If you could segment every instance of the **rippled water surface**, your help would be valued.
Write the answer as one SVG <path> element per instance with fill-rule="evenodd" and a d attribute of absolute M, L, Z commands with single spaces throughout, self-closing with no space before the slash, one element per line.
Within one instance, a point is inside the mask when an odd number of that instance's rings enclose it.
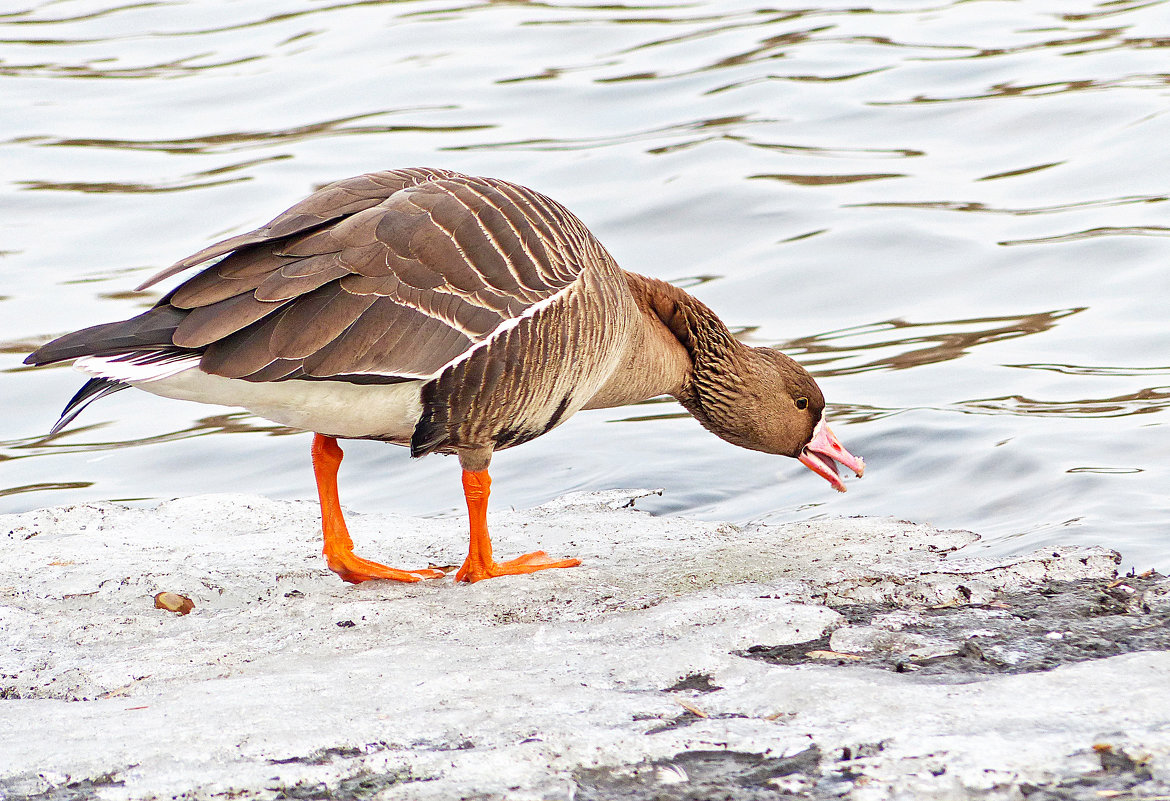
<path fill-rule="evenodd" d="M 582 413 L 551 434 L 495 459 L 493 504 L 527 506 L 575 489 L 662 486 L 666 495 L 644 506 L 663 513 L 768 523 L 824 515 L 880 514 L 980 531 L 1001 553 L 1063 543 L 1102 543 L 1123 551 L 1127 566 L 1166 568 L 1170 478 L 1170 4 L 1164 0 L 888 2 L 811 7 L 741 3 L 357 2 L 31 0 L 0 16 L 0 512 L 92 499 L 152 499 L 227 490 L 312 499 L 309 437 L 235 411 L 126 392 L 97 404 L 56 438 L 45 433 L 82 379 L 69 368 L 25 369 L 19 362 L 30 348 L 66 330 L 133 315 L 159 296 L 129 291 L 149 274 L 218 238 L 256 227 L 322 183 L 362 172 L 401 166 L 439 166 L 522 182 L 565 203 L 592 228 L 624 267 L 687 285 L 751 343 L 780 346 L 819 375 L 838 437 L 869 463 L 869 473 L 840 496 L 797 463 L 735 448 L 707 434 L 671 401 Z M 351 442 L 342 474 L 343 501 L 356 509 L 445 515 L 462 509 L 456 462 L 439 456 L 412 462 L 402 448 Z"/>

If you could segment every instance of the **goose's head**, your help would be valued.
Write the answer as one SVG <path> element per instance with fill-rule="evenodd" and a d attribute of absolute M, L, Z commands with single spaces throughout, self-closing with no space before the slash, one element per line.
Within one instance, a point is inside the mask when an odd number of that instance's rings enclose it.
<path fill-rule="evenodd" d="M 695 392 L 699 408 L 695 415 L 705 427 L 729 442 L 753 450 L 795 458 L 843 492 L 847 489 L 839 474 L 838 464 L 861 476 L 864 472 L 864 461 L 848 452 L 828 427 L 824 418 L 825 401 L 821 390 L 808 372 L 791 358 L 772 348 L 749 348 L 739 351 L 725 369 L 716 369 L 695 376 Z"/>

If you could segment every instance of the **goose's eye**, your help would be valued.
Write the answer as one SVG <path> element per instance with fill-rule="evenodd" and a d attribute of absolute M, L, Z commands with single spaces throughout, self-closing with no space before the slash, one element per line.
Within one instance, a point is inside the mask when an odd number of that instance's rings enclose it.
<path fill-rule="evenodd" d="M 795 399 L 795 404 L 798 409 L 803 410 L 807 408 L 809 403 L 808 398 L 802 396 Z"/>

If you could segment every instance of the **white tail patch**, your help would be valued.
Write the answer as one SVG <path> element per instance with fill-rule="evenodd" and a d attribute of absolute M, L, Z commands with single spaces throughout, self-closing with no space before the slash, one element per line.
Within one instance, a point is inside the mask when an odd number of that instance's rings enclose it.
<path fill-rule="evenodd" d="M 147 353 L 131 357 L 121 356 L 106 357 L 92 356 L 79 359 L 73 364 L 77 369 L 94 376 L 108 378 L 128 383 L 149 382 L 173 376 L 181 372 L 198 366 L 201 357 L 196 356 L 161 362 L 147 359 Z"/>
<path fill-rule="evenodd" d="M 174 362 L 143 364 L 106 357 L 86 357 L 74 365 L 90 374 L 115 379 L 162 397 L 242 408 L 279 424 L 334 436 L 361 438 L 379 438 L 408 443 L 422 412 L 421 393 L 422 381 L 406 381 L 390 384 L 354 384 L 339 380 L 293 380 L 270 382 L 254 382 L 211 375 L 198 368 L 198 358 L 182 359 Z"/>

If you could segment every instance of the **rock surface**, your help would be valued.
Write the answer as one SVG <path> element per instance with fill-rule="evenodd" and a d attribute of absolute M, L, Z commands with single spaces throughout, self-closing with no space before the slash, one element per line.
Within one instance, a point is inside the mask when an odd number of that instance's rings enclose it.
<path fill-rule="evenodd" d="M 343 584 L 323 567 L 315 505 L 229 495 L 187 498 L 143 510 L 102 503 L 0 516 L 0 799 L 152 798 L 629 799 L 914 798 L 1092 799 L 1170 795 L 1170 585 L 1159 575 L 1115 579 L 1116 554 L 1103 549 L 1070 548 L 990 561 L 966 554 L 977 535 L 882 519 L 841 519 L 748 528 L 647 515 L 631 507 L 635 491 L 571 496 L 529 511 L 496 513 L 491 520 L 498 553 L 539 549 L 584 560 L 583 567 L 458 586 L 449 578 L 420 584 Z M 459 564 L 464 552 L 463 520 L 350 516 L 358 553 L 398 567 Z M 195 606 L 185 616 L 154 605 L 162 592 L 186 596 Z"/>

